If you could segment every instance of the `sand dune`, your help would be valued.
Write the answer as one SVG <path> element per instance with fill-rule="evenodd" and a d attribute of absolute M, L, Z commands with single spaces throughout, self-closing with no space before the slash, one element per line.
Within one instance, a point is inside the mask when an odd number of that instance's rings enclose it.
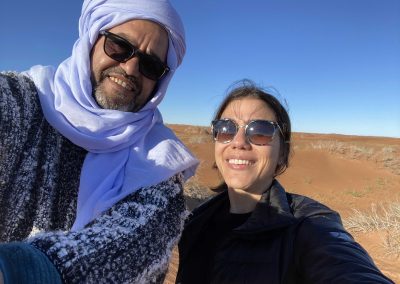
<path fill-rule="evenodd" d="M 292 144 L 293 153 L 289 169 L 283 175 L 278 178 L 287 191 L 306 195 L 325 204 L 340 213 L 344 221 L 355 216 L 355 209 L 365 216 L 374 213 L 384 215 L 384 211 L 374 209 L 384 209 L 393 204 L 398 206 L 400 214 L 400 139 L 390 138 L 316 134 L 294 133 Z M 197 173 L 186 187 L 186 195 L 192 197 L 190 206 L 195 206 L 193 201 L 212 194 L 207 188 L 215 186 L 220 182 L 218 174 L 212 167 L 214 161 L 213 154 L 213 144 L 210 138 L 208 128 L 204 127 L 181 125 L 169 125 L 175 132 L 195 154 L 201 162 Z M 379 268 L 397 283 L 400 283 L 400 228 L 396 228 L 389 225 L 382 229 L 367 228 L 367 232 L 363 232 L 360 228 L 353 228 L 349 229 L 353 236 L 370 254 Z M 173 283 L 178 263 L 177 252 L 174 252 L 171 268 L 166 283 Z M 400 222 L 400 216 L 397 214 L 397 222 Z"/>

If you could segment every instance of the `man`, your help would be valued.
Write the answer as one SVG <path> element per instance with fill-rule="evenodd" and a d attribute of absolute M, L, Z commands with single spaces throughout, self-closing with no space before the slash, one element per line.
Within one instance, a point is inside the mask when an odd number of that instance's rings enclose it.
<path fill-rule="evenodd" d="M 71 56 L 56 68 L 36 66 L 21 74 L 8 72 L 0 74 L 0 242 L 0 270 L 5 283 L 98 283 L 150 283 L 162 281 L 167 268 L 170 254 L 180 235 L 186 214 L 182 190 L 182 182 L 193 174 L 198 162 L 169 129 L 164 126 L 157 106 L 164 97 L 168 84 L 185 53 L 184 31 L 179 16 L 167 0 L 84 0 L 79 25 L 79 38 L 75 44 Z"/>

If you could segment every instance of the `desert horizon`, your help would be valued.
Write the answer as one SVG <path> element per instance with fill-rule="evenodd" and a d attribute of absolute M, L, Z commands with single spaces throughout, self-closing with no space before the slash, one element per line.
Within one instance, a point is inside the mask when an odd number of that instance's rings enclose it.
<path fill-rule="evenodd" d="M 368 252 L 382 272 L 396 283 L 400 283 L 400 138 L 335 134 L 323 134 L 294 132 L 292 136 L 292 154 L 288 169 L 277 179 L 288 192 L 304 195 L 323 203 L 340 214 L 345 227 L 353 236 Z M 217 171 L 213 169 L 214 157 L 213 142 L 210 135 L 209 127 L 180 124 L 167 124 L 198 158 L 200 162 L 196 175 L 185 184 L 185 192 L 190 210 L 214 194 L 210 189 L 218 185 L 221 181 Z M 165 283 L 173 283 L 178 263 L 177 251 L 175 249 Z"/>
<path fill-rule="evenodd" d="M 391 140 L 392 139 L 396 140 L 400 139 L 400 137 L 388 136 L 370 135 L 366 135 L 348 134 L 329 132 L 323 133 L 313 132 L 293 131 L 292 129 L 292 134 L 296 134 L 294 135 L 301 134 L 310 135 L 325 136 L 329 136 L 329 135 L 337 137 L 342 137 L 340 136 L 357 138 L 357 137 L 361 138 L 374 139 L 387 139 Z M 164 122 L 166 126 L 167 126 L 172 129 L 189 128 L 199 128 L 207 130 L 211 126 L 207 125 L 180 123 L 170 123 Z"/>

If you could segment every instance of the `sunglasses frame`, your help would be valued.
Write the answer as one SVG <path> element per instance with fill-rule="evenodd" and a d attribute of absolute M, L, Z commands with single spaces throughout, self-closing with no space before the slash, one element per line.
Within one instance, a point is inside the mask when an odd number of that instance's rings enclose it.
<path fill-rule="evenodd" d="M 167 74 L 170 70 L 170 68 L 163 62 L 158 58 L 155 56 L 147 54 L 143 52 L 124 38 L 116 34 L 110 32 L 106 30 L 103 30 L 99 32 L 99 34 L 105 37 L 104 43 L 103 45 L 103 49 L 106 55 L 117 62 L 124 63 L 136 56 L 138 57 L 139 61 L 139 70 L 141 74 L 151 80 L 155 81 L 159 80 Z M 114 40 L 111 38 L 115 38 L 120 41 L 127 45 L 131 50 L 131 54 L 127 57 L 121 60 L 119 60 L 110 56 L 106 50 L 106 44 L 107 40 Z M 141 59 L 144 56 L 152 57 L 161 64 L 159 65 L 162 66 L 163 70 L 162 74 L 157 76 L 149 76 L 149 74 L 145 75 L 142 70 L 143 67 Z M 117 44 L 115 41 L 113 42 Z"/>
<path fill-rule="evenodd" d="M 239 129 L 244 127 L 246 140 L 250 143 L 254 145 L 261 146 L 269 145 L 272 142 L 276 135 L 277 129 L 278 129 L 282 136 L 283 138 L 284 136 L 282 130 L 278 123 L 273 121 L 265 120 L 258 119 L 249 121 L 248 123 L 244 125 L 240 125 L 235 121 L 231 119 L 227 118 L 225 119 L 217 119 L 212 121 L 211 127 L 211 131 L 214 141 L 224 144 L 227 144 L 233 141 L 233 140 L 236 136 L 239 130 Z M 270 123 L 274 128 L 274 131 L 271 137 L 271 140 L 264 144 L 259 144 L 255 143 L 251 140 L 251 136 L 247 133 L 248 126 L 252 123 L 256 122 L 259 121 Z M 218 141 L 217 136 L 218 135 L 214 135 L 214 125 L 219 121 L 229 121 L 233 123 L 235 125 L 236 131 L 231 140 L 229 140 L 222 142 Z"/>

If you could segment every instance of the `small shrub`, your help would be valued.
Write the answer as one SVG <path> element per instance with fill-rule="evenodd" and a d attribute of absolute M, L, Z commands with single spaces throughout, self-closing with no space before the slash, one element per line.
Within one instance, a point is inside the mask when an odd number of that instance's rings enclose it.
<path fill-rule="evenodd" d="M 383 245 L 389 254 L 393 254 L 400 257 L 400 202 L 395 202 L 386 206 L 382 204 L 380 206 L 372 205 L 371 212 L 362 212 L 356 209 L 353 210 L 353 214 L 343 221 L 344 225 L 349 231 L 356 232 L 385 231 L 386 231 L 386 235 L 383 241 Z"/>
<path fill-rule="evenodd" d="M 361 191 L 353 190 L 355 189 L 349 189 L 351 190 L 347 190 L 346 193 L 347 194 L 348 194 L 354 197 L 359 198 L 365 196 L 366 193 Z"/>
<path fill-rule="evenodd" d="M 212 191 L 207 187 L 201 184 L 198 179 L 197 176 L 193 176 L 185 183 L 184 188 L 184 192 L 185 196 L 189 197 L 189 198 L 201 200 L 206 200 L 211 194 L 212 196 Z"/>
<path fill-rule="evenodd" d="M 208 143 L 212 141 L 210 136 L 208 135 L 202 135 L 196 134 L 198 135 L 193 135 L 188 138 L 188 143 L 193 144 L 201 144 Z"/>
<path fill-rule="evenodd" d="M 361 146 L 356 143 L 350 142 L 342 142 L 335 140 L 318 140 L 314 142 L 311 142 L 309 147 L 313 149 L 320 150 L 325 150 L 332 154 L 340 155 L 344 158 L 362 160 L 368 160 L 373 161 L 380 166 L 390 169 L 393 174 L 400 175 L 400 156 L 398 153 L 400 150 L 398 146 L 383 146 L 380 148 L 364 146 Z"/>

